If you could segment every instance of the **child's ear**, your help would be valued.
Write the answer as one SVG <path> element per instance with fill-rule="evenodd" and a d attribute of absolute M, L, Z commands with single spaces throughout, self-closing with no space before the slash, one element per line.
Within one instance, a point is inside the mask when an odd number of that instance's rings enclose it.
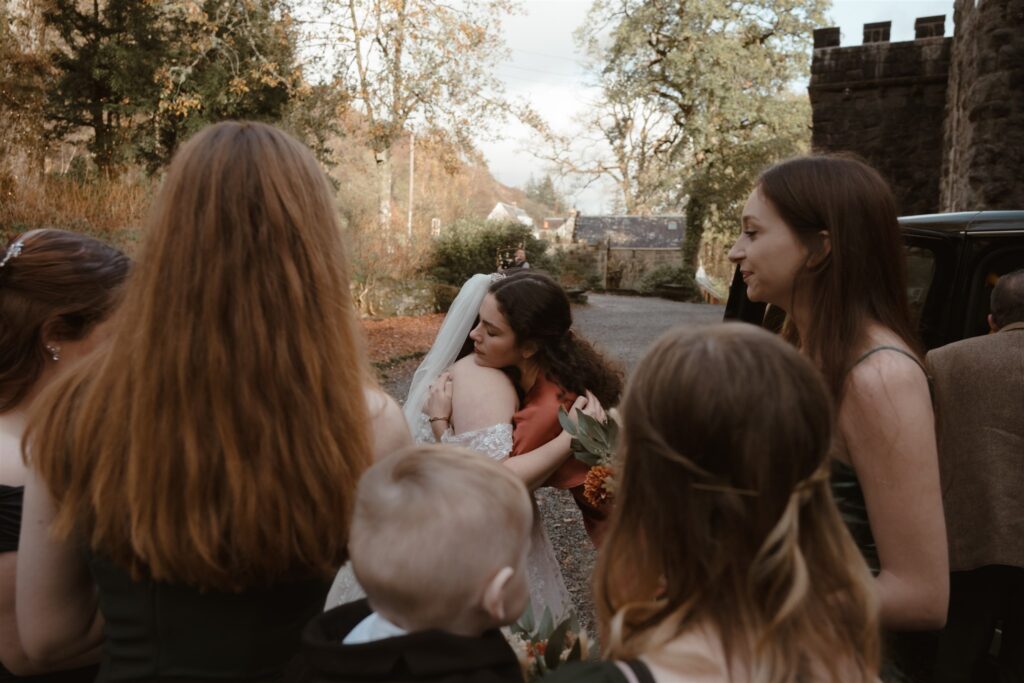
<path fill-rule="evenodd" d="M 482 608 L 498 623 L 505 624 L 507 616 L 505 612 L 505 592 L 507 584 L 514 574 L 514 569 L 507 566 L 498 571 L 488 584 L 484 592 Z"/>

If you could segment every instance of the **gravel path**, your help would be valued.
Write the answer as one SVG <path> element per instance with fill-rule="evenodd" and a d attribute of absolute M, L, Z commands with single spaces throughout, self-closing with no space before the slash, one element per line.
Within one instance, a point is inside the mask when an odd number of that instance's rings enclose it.
<path fill-rule="evenodd" d="M 591 294 L 587 304 L 574 306 L 574 321 L 579 331 L 612 358 L 622 363 L 628 373 L 642 356 L 647 347 L 664 331 L 677 325 L 704 325 L 722 321 L 724 306 L 684 303 L 654 298 Z M 543 487 L 537 494 L 538 504 L 548 533 L 562 568 L 566 584 L 572 596 L 583 626 L 591 635 L 596 635 L 593 604 L 590 592 L 590 577 L 593 569 L 595 553 L 584 530 L 580 514 L 568 492 Z M 381 371 L 381 385 L 393 396 L 401 400 L 405 398 L 412 375 L 419 363 L 419 359 L 412 359 Z"/>

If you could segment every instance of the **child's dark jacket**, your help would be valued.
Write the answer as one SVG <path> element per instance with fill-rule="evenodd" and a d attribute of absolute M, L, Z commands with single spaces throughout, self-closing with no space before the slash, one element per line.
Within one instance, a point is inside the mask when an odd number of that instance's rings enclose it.
<path fill-rule="evenodd" d="M 410 681 L 429 683 L 523 683 L 521 669 L 515 654 L 499 630 L 491 630 L 479 637 L 463 637 L 437 630 L 424 631 L 357 645 L 343 645 L 342 641 L 371 611 L 366 600 L 358 600 L 332 609 L 314 618 L 303 631 L 301 650 L 289 677 L 294 683 L 396 683 Z"/>

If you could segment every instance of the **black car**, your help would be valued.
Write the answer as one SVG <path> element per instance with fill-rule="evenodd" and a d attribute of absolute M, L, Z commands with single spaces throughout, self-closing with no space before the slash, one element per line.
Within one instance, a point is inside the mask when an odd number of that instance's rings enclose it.
<path fill-rule="evenodd" d="M 929 349 L 988 332 L 989 297 L 996 280 L 1005 273 L 1024 268 L 1024 211 L 982 211 L 911 216 L 899 219 L 906 248 L 908 280 L 908 298 L 924 344 Z M 724 318 L 741 320 L 775 328 L 780 318 L 763 304 L 751 302 L 746 296 L 746 288 L 737 268 L 730 290 Z"/>

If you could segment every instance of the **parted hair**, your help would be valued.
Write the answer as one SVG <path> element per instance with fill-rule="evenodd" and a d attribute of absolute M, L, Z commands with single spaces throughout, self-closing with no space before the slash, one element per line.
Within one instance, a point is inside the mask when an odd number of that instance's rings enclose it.
<path fill-rule="evenodd" d="M 96 239 L 80 234 L 54 229 L 33 230 L 13 240 L 4 253 L 9 255 L 0 270 L 0 413 L 17 407 L 32 390 L 50 358 L 44 343 L 45 338 L 73 341 L 84 339 L 96 324 L 107 318 L 115 306 L 120 288 L 127 276 L 130 262 L 122 252 Z"/>
<path fill-rule="evenodd" d="M 517 569 L 529 546 L 533 510 L 525 485 L 510 470 L 475 451 L 449 446 L 411 446 L 372 465 L 359 483 L 350 541 L 353 570 L 374 608 L 421 623 L 447 623 L 478 601 L 487 582 L 505 565 Z"/>
<path fill-rule="evenodd" d="M 630 380 L 622 406 L 621 485 L 594 577 L 595 600 L 606 656 L 622 660 L 652 652 L 693 628 L 709 628 L 721 641 L 728 662 L 743 669 L 742 679 L 760 683 L 794 683 L 807 680 L 874 681 L 878 673 L 879 641 L 876 602 L 868 570 L 844 526 L 831 495 L 827 476 L 832 417 L 827 389 L 813 366 L 783 340 L 754 326 L 732 323 L 697 329 L 677 327 L 660 338 L 640 362 Z"/>
<path fill-rule="evenodd" d="M 535 343 L 538 350 L 534 357 L 542 369 L 563 388 L 581 395 L 588 389 L 606 406 L 617 405 L 622 391 L 622 372 L 593 347 L 591 343 L 573 330 L 571 308 L 568 296 L 559 284 L 545 274 L 533 271 L 521 271 L 492 283 L 490 289 L 515 336 L 517 345 L 521 346 L 529 342 Z"/>
<path fill-rule="evenodd" d="M 368 372 L 349 290 L 348 264 L 329 183 L 308 148 L 278 129 L 261 123 L 225 122 L 205 128 L 176 152 L 148 218 L 139 258 L 126 287 L 124 303 L 113 318 L 111 342 L 92 363 L 77 368 L 46 392 L 26 434 L 27 458 L 48 485 L 57 505 L 54 530 L 60 537 L 75 532 L 96 551 L 139 576 L 219 590 L 239 590 L 296 578 L 329 577 L 347 559 L 346 544 L 356 481 L 371 459 L 363 385 Z"/>
<path fill-rule="evenodd" d="M 898 335 L 911 350 L 920 355 L 921 348 L 911 320 L 906 291 L 906 267 L 896 205 L 891 189 L 879 173 L 854 155 L 818 155 L 793 158 L 768 168 L 760 177 L 757 186 L 795 235 L 805 244 L 812 258 L 822 249 L 821 230 L 828 233 L 830 253 L 799 275 L 795 289 L 809 291 L 814 314 L 802 339 L 789 318 L 783 326 L 783 337 L 802 348 L 822 371 L 834 400 L 841 402 L 844 386 L 868 323 L 874 320 Z"/>
<path fill-rule="evenodd" d="M 990 303 L 990 312 L 996 325 L 1000 327 L 1015 323 L 1024 322 L 1024 268 L 1004 274 L 998 280 L 991 294 Z"/>

